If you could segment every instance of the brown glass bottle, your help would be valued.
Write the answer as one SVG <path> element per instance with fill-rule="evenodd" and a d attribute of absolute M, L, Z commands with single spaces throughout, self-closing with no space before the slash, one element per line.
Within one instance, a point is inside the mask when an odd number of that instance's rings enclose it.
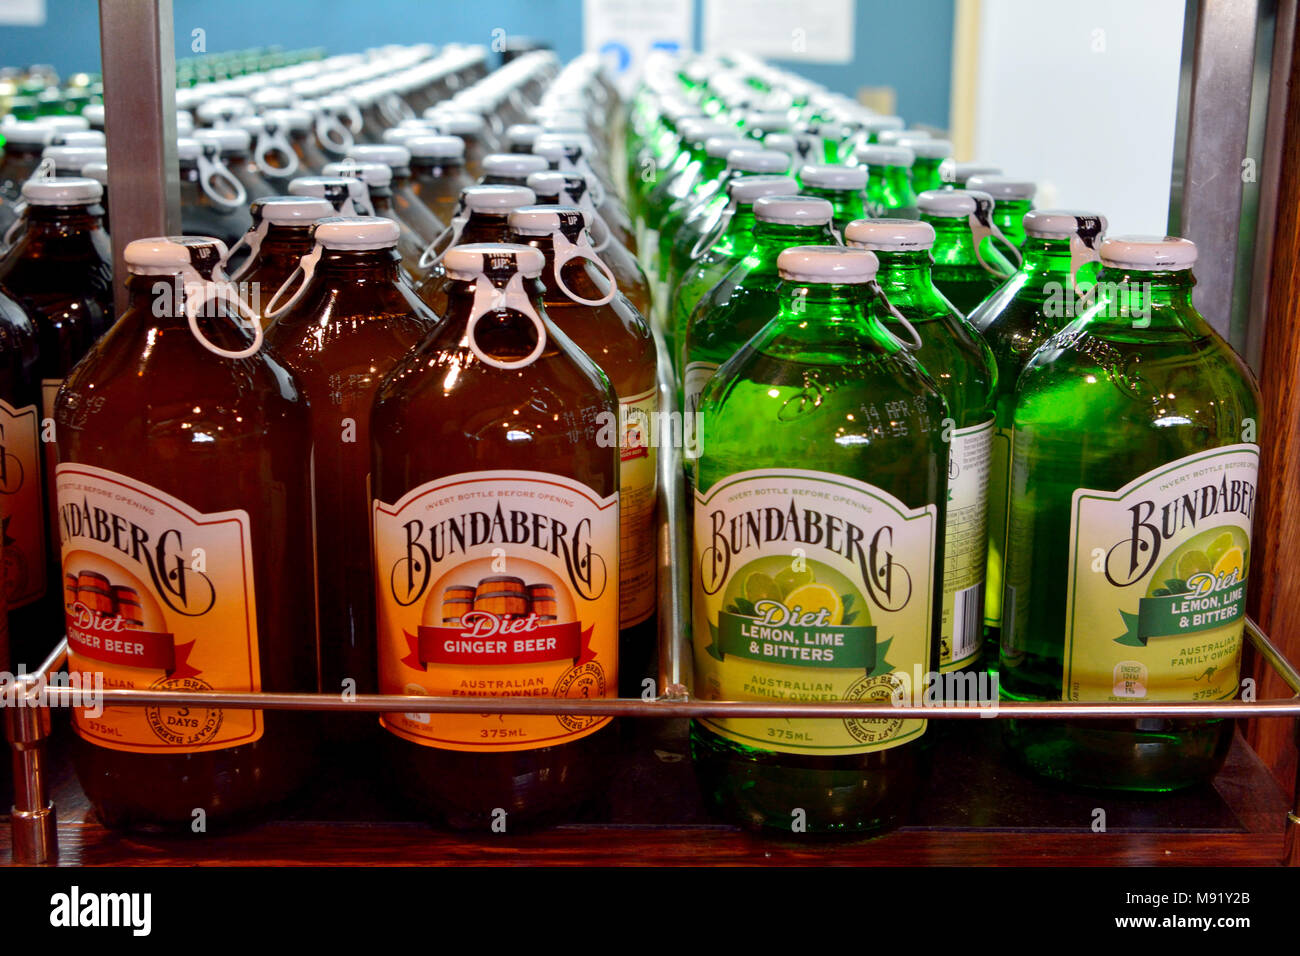
<path fill-rule="evenodd" d="M 23 184 L 32 176 L 40 162 L 43 149 L 50 141 L 53 130 L 44 124 L 33 121 L 18 121 L 5 126 L 3 132 L 4 142 L 3 153 L 0 157 L 0 236 L 4 236 L 20 215 L 21 192 Z"/>
<path fill-rule="evenodd" d="M 380 162 L 388 165 L 392 174 L 391 182 L 393 215 L 389 218 L 397 218 L 416 234 L 425 248 L 434 242 L 445 228 L 446 222 L 438 218 L 418 197 L 411 182 L 410 153 L 405 146 L 394 144 L 362 144 L 353 147 L 349 152 L 349 158 L 361 162 Z"/>
<path fill-rule="evenodd" d="M 220 161 L 243 186 L 248 201 L 276 194 L 277 187 L 267 181 L 253 159 L 251 135 L 245 129 L 231 128 L 203 129 L 195 131 L 194 138 L 205 147 L 215 147 Z"/>
<path fill-rule="evenodd" d="M 442 135 L 456 136 L 465 143 L 464 161 L 466 172 L 472 182 L 478 182 L 482 174 L 482 162 L 485 156 L 493 152 L 497 145 L 484 117 L 476 113 L 451 111 L 435 108 L 425 113 L 424 118 L 430 122 L 431 129 Z"/>
<path fill-rule="evenodd" d="M 453 246 L 476 243 L 505 243 L 509 236 L 508 214 L 514 209 L 534 203 L 535 197 L 531 190 L 520 186 L 470 186 L 461 193 L 461 209 L 452 219 L 440 243 L 440 254 Z M 426 271 L 416 291 L 422 301 L 439 316 L 445 315 L 447 306 L 446 276 L 440 258 L 426 255 L 420 264 Z"/>
<path fill-rule="evenodd" d="M 567 174 L 553 171 L 530 174 L 527 185 L 536 193 L 538 204 L 558 204 L 578 207 L 584 212 L 595 252 L 613 273 L 620 290 L 643 317 L 651 314 L 651 295 L 649 282 L 631 247 L 626 244 L 623 233 L 605 221 L 590 201 L 585 177 L 579 174 Z"/>
<path fill-rule="evenodd" d="M 465 168 L 465 143 L 457 137 L 441 135 L 411 137 L 402 143 L 410 153 L 410 187 L 412 192 L 439 222 L 446 224 L 451 222 L 463 190 L 476 182 Z"/>
<path fill-rule="evenodd" d="M 339 692 L 347 679 L 355 680 L 355 691 L 369 694 L 376 686 L 372 563 L 366 506 L 371 402 L 384 376 L 428 333 L 436 320 L 400 279 L 396 224 L 388 219 L 335 217 L 322 220 L 313 227 L 314 250 L 304 263 L 309 272 L 298 290 L 291 288 L 266 307 L 272 322 L 266 333 L 268 345 L 293 374 L 311 405 L 318 557 L 317 566 L 322 690 Z"/>
<path fill-rule="evenodd" d="M 264 314 L 272 298 L 298 267 L 302 257 L 310 253 L 314 245 L 310 230 L 317 220 L 334 216 L 333 206 L 325 199 L 301 196 L 274 196 L 254 201 L 249 205 L 253 226 L 241 242 L 247 252 L 232 247 L 223 266 L 237 284 L 239 294 L 251 311 L 260 317 Z M 238 268 L 230 269 L 230 263 L 239 261 Z M 236 261 L 236 253 L 241 253 L 241 258 Z"/>
<path fill-rule="evenodd" d="M 338 163 L 328 164 L 323 171 L 325 176 L 341 176 L 359 179 L 366 185 L 369 196 L 370 207 L 375 215 L 395 222 L 400 230 L 396 248 L 400 258 L 403 277 L 413 288 L 422 272 L 419 262 L 427 245 L 395 213 L 391 186 L 392 172 L 388 164 L 345 160 Z"/>
<path fill-rule="evenodd" d="M 56 404 L 59 499 L 65 578 L 77 590 L 69 595 L 70 670 L 103 672 L 106 685 L 160 689 L 301 692 L 315 689 L 316 671 L 310 492 L 311 439 L 307 404 L 289 372 L 235 324 L 227 298 L 212 297 L 224 249 L 217 240 L 174 237 L 136 241 L 127 247 L 129 308 L 67 379 Z M 155 707 L 106 709 L 98 718 L 76 710 L 73 761 L 83 789 L 103 822 L 115 826 L 153 826 L 189 830 L 201 819 L 208 826 L 257 814 L 289 794 L 306 778 L 314 748 L 310 718 L 288 712 Z M 204 339 L 193 334 L 187 304 Z M 110 651 L 109 634 L 127 651 Z"/>
<path fill-rule="evenodd" d="M 643 677 L 649 676 L 655 646 L 656 566 L 657 446 L 651 442 L 658 411 L 657 362 L 656 346 L 648 323 L 599 265 L 586 234 L 584 215 L 576 206 L 524 206 L 509 215 L 512 241 L 538 249 L 546 259 L 541 277 L 542 299 L 549 319 L 600 368 L 610 380 L 620 404 L 620 421 L 611 423 L 607 435 L 620 448 L 620 662 L 624 696 L 639 696 Z M 557 271 L 557 243 L 565 259 Z"/>
<path fill-rule="evenodd" d="M 193 138 L 180 138 L 177 144 L 179 166 L 182 230 L 185 235 L 219 238 L 227 247 L 233 246 L 251 226 L 251 218 L 247 209 L 248 198 L 243 186 L 216 158 L 216 150 L 213 146 L 206 149 Z"/>
<path fill-rule="evenodd" d="M 298 157 L 300 165 L 298 175 L 319 174 L 324 165 L 331 161 L 320 148 L 316 142 L 313 130 L 313 116 L 310 110 L 302 108 L 282 108 L 268 110 L 262 115 L 268 131 L 275 127 L 281 127 L 287 130 L 289 141 Z"/>
<path fill-rule="evenodd" d="M 616 413 L 617 403 L 606 376 L 548 318 L 529 280 L 540 273 L 544 259 L 536 250 L 512 245 L 472 244 L 448 251 L 449 313 L 428 338 L 382 383 L 372 413 L 372 489 L 380 627 L 381 689 L 387 693 L 613 697 L 617 683 L 618 452 L 593 440 L 599 418 Z M 421 810 L 459 829 L 550 822 L 567 815 L 607 779 L 611 722 L 606 718 L 387 714 L 382 719 L 396 783 Z M 452 661 L 426 640 L 498 620 L 540 627 L 545 617 L 549 634 L 565 634 L 559 654 L 528 664 L 490 659 L 486 644 Z M 433 527 L 481 525 L 491 513 L 502 513 L 515 533 L 500 525 L 468 547 L 434 533 Z M 411 519 L 431 527 L 421 533 Z"/>
<path fill-rule="evenodd" d="M 87 178 L 29 181 L 22 189 L 26 202 L 21 231 L 0 263 L 0 287 L 27 313 L 36 331 L 41 398 L 39 409 L 41 426 L 52 416 L 54 399 L 61 382 L 110 324 L 113 312 L 111 251 L 108 238 L 101 225 L 100 184 Z M 42 458 L 46 575 L 44 595 L 37 600 L 29 589 L 19 591 L 35 604 L 15 607 L 17 645 L 25 652 L 46 653 L 58 639 L 62 626 L 54 500 L 55 447 L 52 441 L 42 441 Z"/>

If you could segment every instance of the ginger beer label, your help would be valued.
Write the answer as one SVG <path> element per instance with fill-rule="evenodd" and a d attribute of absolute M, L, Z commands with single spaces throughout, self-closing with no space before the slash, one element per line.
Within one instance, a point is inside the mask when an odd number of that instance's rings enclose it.
<path fill-rule="evenodd" d="M 1113 493 L 1078 488 L 1073 495 L 1063 683 L 1064 700 L 1216 700 L 1234 697 L 1237 690 L 1258 463 L 1258 447 L 1241 443 L 1186 457 L 1145 474 Z"/>
<path fill-rule="evenodd" d="M 620 575 L 620 627 L 628 628 L 648 619 L 655 611 L 657 590 L 656 535 L 657 479 L 657 449 L 650 443 L 651 425 L 658 413 L 659 397 L 657 387 L 640 394 L 620 399 L 620 512 L 621 534 Z"/>
<path fill-rule="evenodd" d="M 995 428 L 991 437 L 988 502 L 988 558 L 986 570 L 987 581 L 984 614 L 984 622 L 987 627 L 999 627 L 1002 622 L 1002 595 L 1009 516 L 1010 465 L 1012 456 L 1013 432 L 1012 428 Z"/>
<path fill-rule="evenodd" d="M 683 390 L 684 398 L 683 407 L 686 414 L 692 414 L 698 411 L 700 395 L 719 366 L 715 363 L 701 362 L 692 362 L 687 365 L 683 377 Z"/>
<path fill-rule="evenodd" d="M 929 670 L 937 515 L 934 505 L 913 510 L 882 490 L 850 478 L 810 471 L 778 469 L 737 473 L 717 483 L 706 493 L 696 492 L 694 513 L 693 638 L 697 693 L 709 699 L 888 701 L 912 674 Z M 734 742 L 773 751 L 827 755 L 861 753 L 890 748 L 923 735 L 926 721 L 886 717 L 867 719 L 700 719 L 710 730 Z"/>
<path fill-rule="evenodd" d="M 616 695 L 619 616 L 619 495 L 602 498 L 579 481 L 541 472 L 487 471 L 446 477 L 416 487 L 394 503 L 372 502 L 379 619 L 380 693 L 458 697 L 608 697 Z M 381 716 L 381 724 L 393 734 L 420 745 L 463 751 L 515 751 L 551 746 L 592 734 L 611 718 L 535 715 L 389 713 Z"/>
<path fill-rule="evenodd" d="M 944 596 L 940 654 L 941 670 L 946 672 L 966 666 L 979 655 L 983 643 L 985 575 L 988 553 L 988 497 L 990 454 L 994 429 L 992 418 L 981 424 L 953 431 L 950 442 L 948 501 L 945 530 Z"/>
<path fill-rule="evenodd" d="M 33 405 L 16 408 L 0 399 L 0 502 L 0 527 L 3 533 L 3 555 L 4 581 L 9 609 L 20 607 L 41 597 L 46 591 L 46 515 L 41 475 L 38 409 Z"/>
<path fill-rule="evenodd" d="M 56 478 L 70 672 L 103 673 L 106 688 L 189 691 L 259 691 L 261 686 L 250 518 L 243 510 L 204 514 L 174 497 L 121 474 L 83 464 L 58 464 Z M 263 716 L 259 710 L 150 706 L 144 707 L 107 707 L 97 720 L 74 710 L 74 728 L 82 738 L 109 749 L 139 753 L 195 753 L 251 744 L 263 735 Z"/>

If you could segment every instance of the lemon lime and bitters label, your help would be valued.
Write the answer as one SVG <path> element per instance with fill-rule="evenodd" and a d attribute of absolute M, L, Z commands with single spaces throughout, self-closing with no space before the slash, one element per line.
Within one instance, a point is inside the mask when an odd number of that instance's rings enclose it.
<path fill-rule="evenodd" d="M 455 697 L 552 697 L 601 698 L 616 695 L 619 618 L 619 494 L 602 498 L 586 485 L 568 478 L 540 472 L 488 471 L 444 477 L 418 486 L 391 504 L 375 499 L 372 509 L 379 622 L 380 685 L 382 693 Z M 608 717 L 507 714 L 425 714 L 415 712 L 382 714 L 380 723 L 395 735 L 420 745 L 462 751 L 512 751 L 551 746 L 591 734 L 609 722 Z"/>
<path fill-rule="evenodd" d="M 1215 700 L 1232 698 L 1237 690 L 1258 465 L 1258 446 L 1241 444 L 1192 455 L 1147 473 L 1113 493 L 1078 488 L 1073 497 L 1063 696 L 1070 700 Z"/>
<path fill-rule="evenodd" d="M 62 550 L 63 586 L 70 672 L 102 674 L 106 689 L 257 692 L 261 686 L 250 516 L 242 510 L 205 514 L 156 488 L 114 472 L 80 463 L 59 463 L 55 479 Z M 98 718 L 74 710 L 74 728 L 82 738 L 109 749 L 139 753 L 197 753 L 251 744 L 263 735 L 261 711 L 190 706 L 150 707 L 106 707 Z"/>
<path fill-rule="evenodd" d="M 717 483 L 707 493 L 696 492 L 694 515 L 693 634 L 697 693 L 710 699 L 757 700 L 891 700 L 906 678 L 929 669 L 937 518 L 936 506 L 912 509 L 882 490 L 850 478 L 803 470 L 769 470 L 738 473 Z M 851 719 L 701 719 L 705 727 L 734 742 L 781 752 L 817 754 L 862 753 L 897 746 L 924 733 L 925 720 L 893 718 Z"/>

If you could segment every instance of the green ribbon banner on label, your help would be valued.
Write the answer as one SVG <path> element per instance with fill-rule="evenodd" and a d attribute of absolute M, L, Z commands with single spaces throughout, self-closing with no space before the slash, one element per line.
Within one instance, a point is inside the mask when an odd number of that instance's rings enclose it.
<path fill-rule="evenodd" d="M 713 641 L 707 648 L 708 654 L 721 661 L 728 655 L 772 663 L 805 667 L 859 669 L 870 673 L 875 667 L 877 659 L 876 626 L 839 626 L 814 628 L 784 625 L 762 625 L 758 619 L 720 611 L 717 628 L 711 628 Z"/>
<path fill-rule="evenodd" d="M 1127 629 L 1115 642 L 1129 646 L 1145 646 L 1152 637 L 1173 636 L 1210 630 L 1228 625 L 1242 618 L 1245 614 L 1246 588 L 1244 581 L 1217 592 L 1202 596 L 1189 593 L 1140 599 L 1138 613 L 1119 612 Z"/>

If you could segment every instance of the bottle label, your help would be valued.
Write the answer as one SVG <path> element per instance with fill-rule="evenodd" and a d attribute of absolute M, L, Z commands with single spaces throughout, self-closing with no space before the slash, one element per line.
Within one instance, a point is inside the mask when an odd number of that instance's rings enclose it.
<path fill-rule="evenodd" d="M 686 414 L 695 414 L 698 410 L 700 395 L 719 366 L 715 363 L 701 362 L 692 362 L 687 365 L 683 377 L 683 408 Z"/>
<path fill-rule="evenodd" d="M 1010 468 L 1013 433 L 1012 428 L 995 428 L 991 437 L 988 502 L 988 559 L 986 569 L 987 582 L 985 594 L 984 623 L 986 627 L 997 628 L 1002 624 L 1002 594 L 1009 515 Z"/>
<path fill-rule="evenodd" d="M 643 622 L 655 612 L 657 593 L 657 449 L 651 442 L 651 430 L 659 409 L 659 389 L 653 388 L 643 393 L 620 399 L 621 446 L 620 491 L 621 552 L 620 557 L 620 627 L 627 628 Z"/>
<path fill-rule="evenodd" d="M 715 484 L 706 494 L 696 491 L 694 512 L 693 637 L 697 692 L 708 699 L 888 701 L 929 669 L 937 507 L 910 508 L 879 488 L 845 477 L 791 468 L 740 472 Z M 886 717 L 867 719 L 700 719 L 710 730 L 734 742 L 771 751 L 826 755 L 863 753 L 895 747 L 924 734 L 925 720 Z"/>
<path fill-rule="evenodd" d="M 979 656 L 983 643 L 985 576 L 988 553 L 988 501 L 990 454 L 994 428 L 992 417 L 981 424 L 953 431 L 950 444 L 948 502 L 945 527 L 945 547 L 943 613 L 941 632 L 940 669 L 945 672 L 966 666 Z"/>
<path fill-rule="evenodd" d="M 46 515 L 41 471 L 38 409 L 33 405 L 16 408 L 0 399 L 0 492 L 3 496 L 2 509 L 4 580 L 9 609 L 21 607 L 43 596 L 46 590 Z"/>
<path fill-rule="evenodd" d="M 450 476 L 420 485 L 392 504 L 373 500 L 373 521 L 378 589 L 380 693 L 458 697 L 608 697 L 616 694 L 619 615 L 619 495 L 601 498 L 583 483 L 541 472 L 487 471 Z M 387 713 L 380 723 L 393 734 L 420 745 L 461 751 L 502 752 L 553 746 L 589 735 L 611 720 L 595 716 Z"/>
<path fill-rule="evenodd" d="M 1062 697 L 1069 700 L 1216 700 L 1232 698 L 1237 691 L 1259 453 L 1256 445 L 1238 444 L 1194 454 L 1141 475 L 1115 493 L 1081 488 L 1073 493 Z"/>
<path fill-rule="evenodd" d="M 244 510 L 205 514 L 155 488 L 115 472 L 82 464 L 62 463 L 56 470 L 70 672 L 102 673 L 105 687 L 118 689 L 257 692 L 261 687 L 250 517 Z M 261 711 L 204 707 L 150 707 L 106 707 L 98 719 L 74 711 L 74 728 L 82 738 L 109 749 L 139 753 L 196 753 L 246 745 L 263 736 Z"/>

